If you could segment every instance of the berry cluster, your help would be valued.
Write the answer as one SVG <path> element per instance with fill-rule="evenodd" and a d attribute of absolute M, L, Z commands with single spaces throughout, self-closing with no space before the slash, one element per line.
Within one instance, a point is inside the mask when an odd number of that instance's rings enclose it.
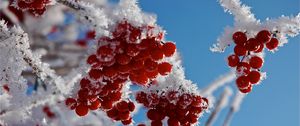
<path fill-rule="evenodd" d="M 167 122 L 169 126 L 190 126 L 193 124 L 197 123 L 199 117 L 203 110 L 207 109 L 208 104 L 208 100 L 205 98 L 200 97 L 202 96 L 186 93 L 180 93 L 176 91 L 170 91 L 170 92 L 159 95 L 156 93 L 152 93 L 138 92 L 136 95 L 136 100 L 137 102 L 142 104 L 147 108 L 149 109 L 147 113 L 147 117 L 151 120 L 151 126 L 162 126 L 162 120 L 167 117 L 168 117 L 168 121 Z"/>
<path fill-rule="evenodd" d="M 109 78 L 110 80 L 114 80 L 118 78 L 125 79 L 129 78 L 133 83 L 141 85 L 147 85 L 151 80 L 155 79 L 159 75 L 166 75 L 171 72 L 172 66 L 169 62 L 162 62 L 162 58 L 171 56 L 176 52 L 176 47 L 174 43 L 170 42 L 162 43 L 160 34 L 156 36 L 152 35 L 150 30 L 147 31 L 147 36 L 142 39 L 142 32 L 143 28 L 134 27 L 125 21 L 118 24 L 113 32 L 113 37 L 103 37 L 99 39 L 99 46 L 96 54 L 93 54 L 88 57 L 87 62 L 92 66 L 92 70 L 89 73 L 90 77 L 96 80 L 104 76 L 104 78 Z"/>
<path fill-rule="evenodd" d="M 17 7 L 23 10 L 27 10 L 34 15 L 42 15 L 46 10 L 46 6 L 52 1 L 48 0 L 15 0 L 15 5 L 16 3 Z"/>
<path fill-rule="evenodd" d="M 45 113 L 48 118 L 54 118 L 55 117 L 55 113 L 52 112 L 48 106 L 44 106 L 43 109 L 44 114 Z"/>
<path fill-rule="evenodd" d="M 257 54 L 262 52 L 265 46 L 270 50 L 272 50 L 276 49 L 279 43 L 277 39 L 274 37 L 272 37 L 272 35 L 269 31 L 265 30 L 261 30 L 263 31 L 258 32 L 256 36 L 254 38 L 250 38 L 248 39 L 245 33 L 239 31 L 234 33 L 232 37 L 233 40 L 236 45 L 235 44 L 234 50 L 234 54 L 230 55 L 227 59 L 228 61 L 228 65 L 231 67 L 236 67 L 237 77 L 236 82 L 237 86 L 242 93 L 248 93 L 252 90 L 252 86 L 253 84 L 257 84 L 261 79 L 261 75 L 260 68 L 262 67 L 263 63 L 264 62 L 262 57 L 258 56 Z M 242 57 L 241 59 L 239 58 Z"/>
<path fill-rule="evenodd" d="M 85 116 L 89 110 L 95 110 L 99 108 L 107 112 L 107 115 L 114 120 L 121 121 L 125 125 L 130 124 L 132 120 L 129 113 L 134 110 L 135 106 L 132 102 L 120 101 L 123 93 L 122 89 L 125 84 L 125 82 L 130 81 L 138 85 L 144 86 L 155 80 L 158 75 L 168 75 L 171 71 L 172 65 L 167 62 L 162 62 L 163 58 L 172 56 L 176 50 L 176 45 L 170 42 L 165 43 L 161 42 L 162 34 L 154 35 L 151 31 L 151 27 L 138 27 L 134 27 L 125 21 L 118 24 L 113 32 L 112 37 L 103 37 L 98 40 L 98 48 L 95 54 L 91 54 L 87 59 L 87 63 L 91 65 L 91 68 L 86 77 L 82 78 L 80 82 L 80 89 L 77 94 L 77 99 L 71 98 L 67 98 L 65 102 L 68 107 L 76 112 L 80 116 Z M 146 28 L 146 36 L 144 39 L 141 32 Z M 90 37 L 94 37 L 91 33 Z"/>
<path fill-rule="evenodd" d="M 117 121 L 118 121 L 122 120 L 120 121 L 125 125 L 127 125 L 131 124 L 132 120 L 132 117 L 130 117 L 130 112 L 134 111 L 135 107 L 134 103 L 130 101 L 129 102 L 125 101 L 121 101 L 117 103 L 113 108 L 106 112 L 108 117 L 109 117 Z"/>

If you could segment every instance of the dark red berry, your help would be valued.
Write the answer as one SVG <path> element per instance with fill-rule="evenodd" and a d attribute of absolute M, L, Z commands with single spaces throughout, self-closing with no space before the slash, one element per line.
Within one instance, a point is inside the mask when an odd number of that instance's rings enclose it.
<path fill-rule="evenodd" d="M 227 58 L 228 64 L 230 67 L 236 67 L 240 60 L 238 56 L 233 54 L 231 55 Z"/>
<path fill-rule="evenodd" d="M 249 62 L 250 66 L 255 69 L 258 69 L 262 67 L 263 63 L 263 62 L 262 58 L 261 58 L 257 56 L 253 56 L 253 58 L 252 56 Z"/>
<path fill-rule="evenodd" d="M 232 38 L 235 43 L 236 44 L 242 46 L 246 43 L 247 39 L 247 37 L 245 33 L 243 32 L 237 31 L 239 32 L 235 32 L 232 37 Z"/>
<path fill-rule="evenodd" d="M 259 34 L 256 35 L 256 39 L 261 43 L 266 43 L 270 41 L 271 37 L 271 33 L 267 30 L 263 30 L 257 33 Z"/>
<path fill-rule="evenodd" d="M 249 80 L 251 84 L 255 84 L 259 82 L 261 76 L 260 72 L 256 71 L 251 71 L 248 75 Z"/>
<path fill-rule="evenodd" d="M 273 38 L 268 42 L 266 43 L 266 47 L 270 50 L 272 50 L 278 47 L 279 42 L 277 38 Z"/>

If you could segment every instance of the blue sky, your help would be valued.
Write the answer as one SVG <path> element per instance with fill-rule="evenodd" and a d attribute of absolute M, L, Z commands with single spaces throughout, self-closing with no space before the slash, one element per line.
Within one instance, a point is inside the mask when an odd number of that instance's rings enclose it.
<path fill-rule="evenodd" d="M 230 70 L 226 65 L 225 59 L 233 50 L 228 50 L 224 53 L 214 53 L 210 52 L 209 47 L 214 43 L 216 39 L 222 32 L 225 26 L 233 24 L 233 17 L 227 13 L 224 13 L 223 8 L 218 4 L 216 0 L 142 0 L 138 3 L 144 11 L 154 13 L 158 16 L 158 24 L 162 26 L 168 32 L 167 39 L 175 41 L 182 56 L 187 78 L 198 84 L 200 88 L 204 87 L 220 75 L 225 73 Z M 248 95 L 244 101 L 241 109 L 233 118 L 231 126 L 295 126 L 299 125 L 299 69 L 299 61 L 300 36 L 290 39 L 289 43 L 283 47 L 276 53 L 267 53 L 264 66 L 262 70 L 267 72 L 268 78 L 262 82 L 261 86 L 255 86 L 251 94 Z M 263 20 L 268 17 L 273 18 L 283 15 L 296 15 L 299 11 L 300 0 L 243 0 L 242 2 L 250 6 L 258 19 Z M 224 109 L 216 122 L 214 126 L 220 126 L 223 121 L 229 109 Z M 200 121 L 203 125 L 209 114 L 205 114 Z M 235 91 L 236 89 L 233 82 L 231 85 Z M 219 96 L 221 90 L 215 93 Z"/>

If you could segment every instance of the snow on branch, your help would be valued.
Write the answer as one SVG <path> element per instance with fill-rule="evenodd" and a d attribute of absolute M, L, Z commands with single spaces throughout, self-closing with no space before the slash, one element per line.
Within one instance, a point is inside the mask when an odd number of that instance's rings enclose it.
<path fill-rule="evenodd" d="M 277 19 L 266 19 L 266 21 L 262 22 L 259 20 L 257 20 L 251 12 L 249 7 L 245 5 L 241 5 L 241 2 L 238 0 L 221 0 L 219 1 L 222 7 L 224 7 L 224 10 L 227 11 L 234 16 L 235 22 L 233 27 L 231 27 L 227 26 L 224 30 L 223 34 L 217 39 L 217 43 L 213 45 L 210 49 L 213 52 L 224 52 L 227 46 L 231 45 L 232 41 L 232 36 L 234 32 L 239 31 L 245 32 L 249 37 L 254 37 L 258 31 L 263 30 L 268 30 L 272 32 L 274 34 L 276 34 L 276 38 L 280 40 L 279 42 L 279 46 L 281 46 L 286 43 L 287 43 L 287 36 L 292 37 L 298 35 L 300 31 L 299 14 L 297 16 L 293 17 L 294 16 L 289 17 L 283 16 Z"/>
<path fill-rule="evenodd" d="M 239 92 L 237 92 L 233 100 L 231 105 L 230 110 L 227 115 L 225 120 L 223 124 L 223 126 L 230 126 L 230 122 L 233 116 L 233 114 L 237 112 L 238 111 L 239 111 L 241 105 L 243 100 L 246 95 L 247 94 L 243 94 Z"/>
<path fill-rule="evenodd" d="M 74 11 L 77 13 L 80 20 L 81 21 L 85 24 L 89 26 L 90 28 L 95 30 L 96 31 L 96 35 L 97 37 L 109 34 L 108 29 L 107 30 L 110 21 L 109 20 L 104 12 L 103 8 L 98 8 L 93 5 L 82 1 L 66 0 L 57 0 L 57 2 L 67 6 L 76 10 Z"/>
<path fill-rule="evenodd" d="M 253 13 L 250 11 L 250 7 L 249 7 L 245 5 L 241 5 L 243 4 L 239 1 L 241 0 L 219 0 L 219 1 L 221 5 L 224 9 L 227 13 L 228 12 L 234 16 L 236 25 L 248 23 L 258 23 L 258 22 L 255 17 Z"/>

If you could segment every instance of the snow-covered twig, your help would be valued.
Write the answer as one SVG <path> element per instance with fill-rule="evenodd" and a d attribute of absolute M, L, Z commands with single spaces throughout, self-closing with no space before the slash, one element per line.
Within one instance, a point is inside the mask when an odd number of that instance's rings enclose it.
<path fill-rule="evenodd" d="M 237 92 L 233 100 L 229 111 L 223 124 L 223 126 L 230 126 L 230 122 L 233 116 L 233 114 L 237 112 L 238 111 L 239 111 L 241 104 L 243 100 L 246 95 L 247 94 L 243 94 L 239 92 Z"/>
<path fill-rule="evenodd" d="M 213 112 L 211 114 L 205 125 L 205 126 L 209 126 L 213 125 L 214 122 L 217 118 L 222 109 L 226 107 L 228 103 L 229 99 L 232 94 L 232 90 L 228 87 L 225 87 L 225 88 L 220 98 L 216 104 L 215 108 Z"/>
<path fill-rule="evenodd" d="M 252 37 L 259 31 L 263 29 L 265 29 L 273 32 L 277 32 L 275 37 L 279 39 L 280 41 L 279 46 L 281 46 L 286 43 L 287 43 L 287 36 L 293 37 L 299 34 L 300 30 L 300 18 L 299 13 L 297 16 L 293 17 L 294 16 L 289 17 L 283 16 L 277 19 L 271 19 L 273 20 L 266 19 L 266 21 L 262 22 L 261 22 L 254 17 L 254 14 L 251 13 L 250 8 L 250 7 L 241 4 L 240 0 L 221 0 L 219 1 L 222 7 L 224 7 L 224 10 L 227 11 L 234 16 L 235 22 L 233 27 L 231 27 L 227 26 L 224 31 L 222 35 L 217 39 L 217 43 L 213 45 L 210 49 L 213 52 L 224 52 L 227 46 L 231 45 L 232 41 L 232 34 L 237 31 L 246 31 L 247 36 L 251 36 Z"/>

